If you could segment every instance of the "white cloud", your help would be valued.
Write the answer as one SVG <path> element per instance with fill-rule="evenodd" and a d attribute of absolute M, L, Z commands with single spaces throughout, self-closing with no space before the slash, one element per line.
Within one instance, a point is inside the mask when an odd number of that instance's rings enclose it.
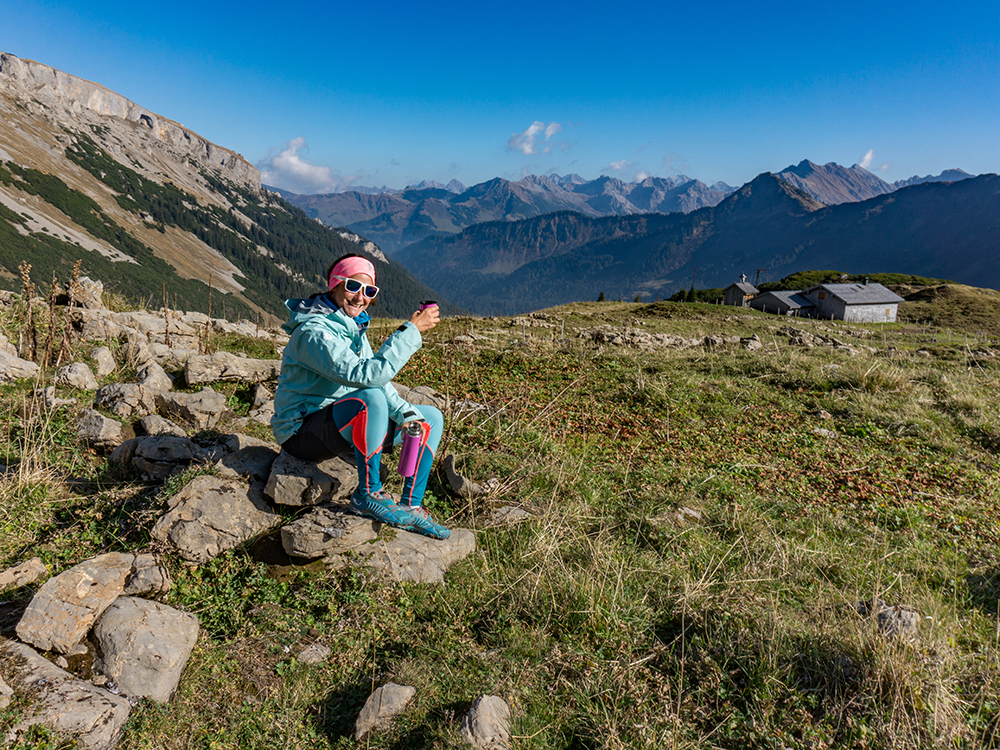
<path fill-rule="evenodd" d="M 645 171 L 639 170 L 635 176 L 635 181 L 640 182 L 644 181 L 649 175 Z"/>
<path fill-rule="evenodd" d="M 547 141 L 563 129 L 561 124 L 554 122 L 547 124 L 540 121 L 535 121 L 521 133 L 512 133 L 507 144 L 507 151 L 517 151 L 525 155 L 537 154 L 536 145 L 540 133 L 544 133 L 544 140 Z M 545 147 L 541 153 L 549 153 L 551 147 Z"/>
<path fill-rule="evenodd" d="M 304 137 L 297 137 L 278 149 L 271 149 L 264 158 L 256 165 L 261 172 L 262 183 L 301 194 L 340 192 L 350 189 L 353 183 L 359 179 L 359 175 L 342 176 L 327 166 L 320 166 L 308 163 L 299 153 L 300 149 L 308 151 L 308 145 Z"/>
<path fill-rule="evenodd" d="M 887 172 L 891 167 L 891 165 L 887 162 L 883 164 L 878 168 L 880 171 Z"/>
<path fill-rule="evenodd" d="M 868 169 L 873 162 L 875 157 L 875 153 L 873 149 L 869 149 L 862 158 L 858 164 L 863 168 Z"/>
<path fill-rule="evenodd" d="M 611 163 L 605 167 L 603 171 L 619 172 L 627 169 L 633 165 L 633 162 L 625 160 L 619 160 Z"/>

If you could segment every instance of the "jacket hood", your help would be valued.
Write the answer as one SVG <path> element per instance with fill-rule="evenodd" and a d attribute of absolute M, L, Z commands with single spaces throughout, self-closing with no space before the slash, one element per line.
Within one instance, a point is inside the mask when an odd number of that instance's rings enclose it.
<path fill-rule="evenodd" d="M 346 320 L 352 320 L 356 323 L 359 330 L 365 331 L 371 318 L 367 312 L 363 312 L 355 318 L 351 318 L 344 313 L 324 294 L 319 294 L 310 298 L 302 299 L 290 299 L 285 302 L 286 307 L 289 311 L 289 320 L 281 326 L 289 335 L 303 322 L 316 315 L 328 316 L 340 313 L 340 317 Z"/>

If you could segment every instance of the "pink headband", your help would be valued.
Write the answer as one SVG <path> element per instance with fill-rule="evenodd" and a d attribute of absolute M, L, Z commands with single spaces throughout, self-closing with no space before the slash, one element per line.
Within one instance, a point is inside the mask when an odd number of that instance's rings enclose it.
<path fill-rule="evenodd" d="M 335 276 L 350 277 L 359 274 L 366 274 L 371 277 L 373 285 L 375 282 L 375 270 L 373 265 L 370 261 L 362 257 L 355 256 L 343 259 L 336 264 L 331 272 L 329 280 L 329 288 L 332 289 L 342 281 Z"/>

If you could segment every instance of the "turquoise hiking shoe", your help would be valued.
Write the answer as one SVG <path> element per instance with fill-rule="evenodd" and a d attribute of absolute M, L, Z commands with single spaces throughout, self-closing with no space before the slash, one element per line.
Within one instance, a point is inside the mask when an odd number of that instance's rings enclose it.
<path fill-rule="evenodd" d="M 400 508 L 408 512 L 413 520 L 409 530 L 437 539 L 442 540 L 446 539 L 450 537 L 450 530 L 444 526 L 434 521 L 427 509 L 421 506 L 413 507 L 403 504 Z"/>
<path fill-rule="evenodd" d="M 379 490 L 371 494 L 356 491 L 351 497 L 348 510 L 352 514 L 379 521 L 388 525 L 407 530 L 414 528 L 415 519 L 407 510 L 405 506 L 399 506 L 390 493 Z"/>

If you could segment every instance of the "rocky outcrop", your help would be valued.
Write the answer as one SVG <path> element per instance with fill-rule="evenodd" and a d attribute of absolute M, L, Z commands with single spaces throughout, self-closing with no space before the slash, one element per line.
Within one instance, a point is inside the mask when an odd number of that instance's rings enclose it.
<path fill-rule="evenodd" d="M 253 487 L 240 480 L 203 475 L 195 478 L 168 501 L 168 511 L 156 524 L 151 533 L 154 539 L 163 542 L 170 542 L 184 559 L 197 563 L 205 563 L 228 549 L 232 549 L 278 523 L 281 518 L 271 510 L 262 494 Z"/>
<path fill-rule="evenodd" d="M 20 99 L 45 106 L 59 113 L 68 113 L 72 116 L 79 116 L 89 112 L 106 118 L 113 117 L 132 123 L 143 131 L 143 138 L 156 144 L 177 161 L 193 160 L 206 169 L 220 172 L 231 180 L 256 193 L 261 191 L 259 171 L 237 153 L 212 143 L 178 123 L 151 112 L 126 98 L 100 85 L 63 72 L 46 65 L 0 52 L 0 86 Z"/>
<path fill-rule="evenodd" d="M 13 727 L 8 737 L 11 742 L 33 725 L 43 725 L 55 732 L 76 740 L 80 746 L 89 750 L 108 750 L 115 745 L 130 714 L 131 706 L 128 699 L 75 677 L 47 660 L 25 644 L 0 639 L 0 654 L 15 662 L 15 679 L 13 683 L 16 692 L 23 690 L 31 693 L 33 713 Z"/>
<path fill-rule="evenodd" d="M 17 635 L 21 640 L 41 649 L 67 653 L 81 641 L 96 620 L 112 602 L 129 588 L 132 593 L 150 593 L 136 590 L 148 586 L 163 590 L 170 585 L 165 571 L 151 555 L 108 553 L 79 564 L 44 583 L 25 611 L 16 628 Z M 155 576 L 139 572 L 146 568 L 155 568 Z M 128 586 L 133 580 L 142 581 L 141 585 Z"/>

